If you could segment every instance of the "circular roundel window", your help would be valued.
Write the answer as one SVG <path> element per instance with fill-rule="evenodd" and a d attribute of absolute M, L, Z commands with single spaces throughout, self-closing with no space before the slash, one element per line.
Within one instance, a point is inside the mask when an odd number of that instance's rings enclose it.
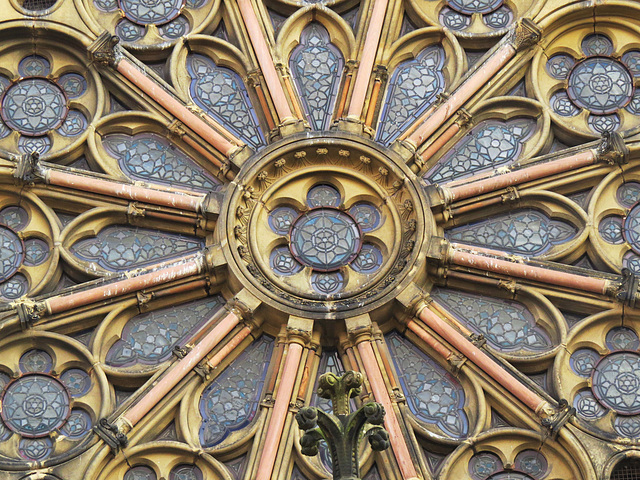
<path fill-rule="evenodd" d="M 232 270 L 249 281 L 264 299 L 278 305 L 278 311 L 299 312 L 302 306 L 307 314 L 325 316 L 326 308 L 331 308 L 337 317 L 358 310 L 367 311 L 385 302 L 385 296 L 393 286 L 407 279 L 421 243 L 430 229 L 432 218 L 416 182 L 404 181 L 402 177 L 416 178 L 401 163 L 385 153 L 370 146 L 337 137 L 331 141 L 325 137 L 276 148 L 239 174 L 241 186 L 232 192 L 224 222 L 232 240 L 228 253 L 232 258 Z"/>

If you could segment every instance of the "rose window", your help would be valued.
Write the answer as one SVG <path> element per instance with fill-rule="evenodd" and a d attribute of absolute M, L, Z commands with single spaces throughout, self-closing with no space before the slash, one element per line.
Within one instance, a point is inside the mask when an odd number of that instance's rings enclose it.
<path fill-rule="evenodd" d="M 381 213 L 374 205 L 364 202 L 355 203 L 350 209 L 341 208 L 342 198 L 338 190 L 329 184 L 320 184 L 311 188 L 306 197 L 306 211 L 287 206 L 278 207 L 271 212 L 267 220 L 273 232 L 288 237 L 288 247 L 279 246 L 273 249 L 270 260 L 273 271 L 278 275 L 285 276 L 294 275 L 300 272 L 306 267 L 311 270 L 310 283 L 313 289 L 320 294 L 330 294 L 339 293 L 344 287 L 345 274 L 337 270 L 347 266 L 354 271 L 366 275 L 375 273 L 382 265 L 382 252 L 375 244 L 365 240 L 366 234 L 377 229 L 381 223 Z"/>
<path fill-rule="evenodd" d="M 25 459 L 31 461 L 42 461 L 55 454 L 59 448 L 69 448 L 64 442 L 77 442 L 90 434 L 93 423 L 90 413 L 82 405 L 91 398 L 92 380 L 88 373 L 82 368 L 68 368 L 57 374 L 55 362 L 51 355 L 44 350 L 32 349 L 27 351 L 19 359 L 19 377 L 13 380 L 5 373 L 0 372 L 0 382 L 2 407 L 0 429 L 0 450 L 9 443 L 13 434 L 18 436 L 18 453 Z"/>
<path fill-rule="evenodd" d="M 620 435 L 630 437 L 638 437 L 640 433 L 640 356 L 640 340 L 635 330 L 627 327 L 618 326 L 608 330 L 604 339 L 605 353 L 586 346 L 574 349 L 569 360 L 571 371 L 583 380 L 579 383 L 587 388 L 580 388 L 574 398 L 573 404 L 579 417 L 589 422 L 605 421 L 609 418 L 614 430 Z"/>
<path fill-rule="evenodd" d="M 46 58 L 36 55 L 30 55 L 23 58 L 17 66 L 17 80 L 11 81 L 6 77 L 0 75 L 0 91 L 2 95 L 0 112 L 2 120 L 0 124 L 0 139 L 9 138 L 11 131 L 16 132 L 18 149 L 23 153 L 35 152 L 42 154 L 49 152 L 55 143 L 66 139 L 67 143 L 84 132 L 88 126 L 88 122 L 81 99 L 87 90 L 87 81 L 81 74 L 66 72 L 54 67 Z"/>
<path fill-rule="evenodd" d="M 626 116 L 640 116 L 640 98 L 635 93 L 635 85 L 640 73 L 638 66 L 640 51 L 631 49 L 623 52 L 614 52 L 614 47 L 610 38 L 602 34 L 589 34 L 582 39 L 579 53 L 568 54 L 564 52 L 553 55 L 546 61 L 546 73 L 556 81 L 550 102 L 553 111 L 562 118 L 575 117 L 585 112 L 584 116 L 590 129 L 597 134 L 615 131 L 631 120 L 624 121 Z"/>
<path fill-rule="evenodd" d="M 621 208 L 619 210 L 629 212 L 625 215 L 612 214 L 605 217 L 600 221 L 598 229 L 600 236 L 606 243 L 617 246 L 623 256 L 622 265 L 636 274 L 640 274 L 640 183 L 634 182 L 628 182 L 621 185 L 617 190 L 615 200 Z"/>

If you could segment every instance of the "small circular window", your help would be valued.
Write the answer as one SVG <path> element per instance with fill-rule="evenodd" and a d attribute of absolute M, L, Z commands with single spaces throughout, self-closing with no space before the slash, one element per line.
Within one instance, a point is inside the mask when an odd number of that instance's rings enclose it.
<path fill-rule="evenodd" d="M 21 7 L 26 11 L 32 12 L 36 12 L 40 13 L 53 7 L 57 0 L 22 0 L 20 3 Z"/>
<path fill-rule="evenodd" d="M 636 458 L 631 459 L 626 459 L 618 463 L 613 470 L 611 475 L 610 480 L 640 480 L 640 459 Z"/>

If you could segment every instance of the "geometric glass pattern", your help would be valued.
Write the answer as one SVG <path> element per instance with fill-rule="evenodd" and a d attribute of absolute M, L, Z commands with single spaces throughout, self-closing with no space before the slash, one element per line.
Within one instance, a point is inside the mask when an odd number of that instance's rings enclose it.
<path fill-rule="evenodd" d="M 5 281 L 15 273 L 22 263 L 24 256 L 24 248 L 23 243 L 19 236 L 12 230 L 4 226 L 0 226 L 0 281 Z"/>
<path fill-rule="evenodd" d="M 633 82 L 632 77 L 627 68 L 622 63 L 607 57 L 592 57 L 577 64 L 569 75 L 567 93 L 573 102 L 579 107 L 589 110 L 593 113 L 602 115 L 612 113 L 624 106 L 630 101 L 633 91 Z"/>
<path fill-rule="evenodd" d="M 610 55 L 613 51 L 613 44 L 607 36 L 600 34 L 592 34 L 587 36 L 582 40 L 581 47 L 584 53 L 588 56 L 605 56 Z"/>
<path fill-rule="evenodd" d="M 46 133 L 50 130 L 58 128 L 65 120 L 68 110 L 66 97 L 63 91 L 55 84 L 45 79 L 37 78 L 29 78 L 20 81 L 11 86 L 4 95 L 2 102 L 2 118 L 10 128 L 28 136 L 38 136 Z"/>
<path fill-rule="evenodd" d="M 492 247 L 509 252 L 528 255 L 540 255 L 549 249 L 553 245 L 564 243 L 574 237 L 578 232 L 577 228 L 572 225 L 560 220 L 552 220 L 542 213 L 534 210 L 520 210 L 501 215 L 472 224 L 453 228 L 447 232 L 447 236 L 451 241 L 480 246 Z"/>
<path fill-rule="evenodd" d="M 254 342 L 241 354 L 203 391 L 200 401 L 200 413 L 202 417 L 202 424 L 200 430 L 200 443 L 205 448 L 211 447 L 222 441 L 230 433 L 248 425 L 254 417 L 261 397 L 269 360 L 273 349 L 274 341 L 271 337 L 264 335 Z"/>
<path fill-rule="evenodd" d="M 290 70 L 300 93 L 300 98 L 311 124 L 313 130 L 323 130 L 329 128 L 340 79 L 343 70 L 344 62 L 342 55 L 338 49 L 330 43 L 330 37 L 325 28 L 319 22 L 313 22 L 304 29 L 300 38 L 300 44 L 292 51 L 289 63 Z"/>
<path fill-rule="evenodd" d="M 347 214 L 336 209 L 326 208 L 320 208 L 303 214 L 294 224 L 291 231 L 291 253 L 300 263 L 320 271 L 330 271 L 349 263 L 357 256 L 361 245 L 361 234 L 357 223 Z"/>
<path fill-rule="evenodd" d="M 578 415 L 586 420 L 592 421 L 602 417 L 608 412 L 597 400 L 593 395 L 592 390 L 585 389 L 578 392 L 574 398 L 573 405 Z"/>
<path fill-rule="evenodd" d="M 495 10 L 503 4 L 503 0 L 447 0 L 449 7 L 464 14 L 469 15 L 476 13 L 489 13 Z"/>
<path fill-rule="evenodd" d="M 344 275 L 340 272 L 314 272 L 311 276 L 310 281 L 311 287 L 318 293 L 322 295 L 331 295 L 337 293 L 343 289 L 344 285 Z"/>
<path fill-rule="evenodd" d="M 633 207 L 627 216 L 624 222 L 623 233 L 625 238 L 635 252 L 640 254 L 640 203 L 637 206 Z"/>
<path fill-rule="evenodd" d="M 26 460 L 35 461 L 42 461 L 49 457 L 53 450 L 53 442 L 48 436 L 43 438 L 21 438 L 18 447 L 18 451 L 21 457 Z"/>
<path fill-rule="evenodd" d="M 80 259 L 89 262 L 96 262 L 102 267 L 111 271 L 121 271 L 133 267 L 138 267 L 154 263 L 199 250 L 204 247 L 204 241 L 200 238 L 158 231 L 149 229 L 119 225 L 103 228 L 96 236 L 81 240 L 72 245 L 71 252 Z"/>
<path fill-rule="evenodd" d="M 201 469 L 194 465 L 189 465 L 183 464 L 177 466 L 172 469 L 169 476 L 169 480 L 203 480 L 203 475 Z"/>
<path fill-rule="evenodd" d="M 377 139 L 380 143 L 387 145 L 394 141 L 400 134 L 436 100 L 436 96 L 445 90 L 445 79 L 442 71 L 445 60 L 445 56 L 443 48 L 439 46 L 432 46 L 424 49 L 415 59 L 406 61 L 398 65 L 389 81 L 387 97 L 380 118 Z"/>
<path fill-rule="evenodd" d="M 48 256 L 49 252 L 49 247 L 45 241 L 38 239 L 29 239 L 24 242 L 25 248 L 25 259 L 24 261 L 26 265 L 35 266 L 40 264 L 44 262 Z"/>
<path fill-rule="evenodd" d="M 269 215 L 268 221 L 271 228 L 274 232 L 281 235 L 285 235 L 289 234 L 290 229 L 295 220 L 299 216 L 296 210 L 290 207 L 277 207 Z"/>
<path fill-rule="evenodd" d="M 615 327 L 607 332 L 605 340 L 607 346 L 611 351 L 622 350 L 637 350 L 640 346 L 640 340 L 634 330 L 626 327 Z"/>
<path fill-rule="evenodd" d="M 535 123 L 532 119 L 524 118 L 518 118 L 507 122 L 492 120 L 484 121 L 474 128 L 445 155 L 438 162 L 424 177 L 428 182 L 441 184 L 456 179 L 461 179 L 479 173 L 484 170 L 511 163 L 517 159 L 521 152 L 525 141 L 535 130 Z"/>
<path fill-rule="evenodd" d="M 307 195 L 307 202 L 310 208 L 325 207 L 337 207 L 340 205 L 341 199 L 340 193 L 333 186 L 325 184 L 319 184 L 310 189 Z"/>
<path fill-rule="evenodd" d="M 499 457 L 496 454 L 488 452 L 478 452 L 469 460 L 468 469 L 470 475 L 473 480 L 536 480 L 541 479 L 546 476 L 549 467 L 548 462 L 542 453 L 536 450 L 523 450 L 517 455 L 513 465 L 507 465 L 506 469 Z"/>
<path fill-rule="evenodd" d="M 282 276 L 288 276 L 299 272 L 303 267 L 292 255 L 290 249 L 285 246 L 281 247 L 278 247 L 273 250 L 270 256 L 270 264 L 275 273 Z"/>
<path fill-rule="evenodd" d="M 127 18 L 133 22 L 141 25 L 152 24 L 163 24 L 169 22 L 179 15 L 181 10 L 184 6 L 185 0 L 118 0 L 119 6 Z"/>
<path fill-rule="evenodd" d="M 23 376 L 5 388 L 2 399 L 2 417 L 5 425 L 13 431 L 25 437 L 42 437 L 59 428 L 64 424 L 70 413 L 70 400 L 68 392 L 59 381 L 51 377 L 39 374 L 29 374 Z"/>
<path fill-rule="evenodd" d="M 258 148 L 264 145 L 265 141 L 246 89 L 239 75 L 229 68 L 217 66 L 210 58 L 199 54 L 189 54 L 187 58 L 187 70 L 191 77 L 190 94 L 197 105 L 202 108 L 217 121 L 223 124 L 232 132 L 254 148 Z"/>
<path fill-rule="evenodd" d="M 467 436 L 469 427 L 468 420 L 463 408 L 465 403 L 465 394 L 461 385 L 453 376 L 415 346 L 406 340 L 395 331 L 385 336 L 392 357 L 409 407 L 414 415 L 419 419 L 431 424 L 435 424 L 442 430 L 444 434 L 456 438 L 463 438 Z"/>
<path fill-rule="evenodd" d="M 83 370 L 75 368 L 67 369 L 60 377 L 60 380 L 65 386 L 72 397 L 79 397 L 84 395 L 91 389 L 91 380 L 89 375 Z"/>
<path fill-rule="evenodd" d="M 62 434 L 72 440 L 80 439 L 90 432 L 92 428 L 92 423 L 90 415 L 85 411 L 81 409 L 73 409 L 71 412 L 67 421 L 61 429 Z"/>
<path fill-rule="evenodd" d="M 603 358 L 593 371 L 592 382 L 592 388 L 595 396 L 603 405 L 623 415 L 634 415 L 640 413 L 640 355 L 635 352 L 617 352 Z"/>
<path fill-rule="evenodd" d="M 24 373 L 50 373 L 53 367 L 53 358 L 46 352 L 39 349 L 31 349 L 26 352 L 20 357 L 19 364 L 20 370 Z"/>
<path fill-rule="evenodd" d="M 23 77 L 45 77 L 49 75 L 51 71 L 50 62 L 44 57 L 37 55 L 28 55 L 19 62 L 18 69 L 18 73 Z"/>
<path fill-rule="evenodd" d="M 148 365 L 157 365 L 170 357 L 174 347 L 185 343 L 192 335 L 195 329 L 211 318 L 223 303 L 221 297 L 209 297 L 204 299 L 177 306 L 173 306 L 134 316 L 126 324 L 121 333 L 121 338 L 112 345 L 106 357 L 106 364 L 118 367 L 130 366 L 139 364 Z"/>
<path fill-rule="evenodd" d="M 135 466 L 127 471 L 124 476 L 122 480 L 156 480 L 157 476 L 152 468 L 145 466 Z"/>
<path fill-rule="evenodd" d="M 118 160 L 118 164 L 125 174 L 133 179 L 153 182 L 168 185 L 180 185 L 198 191 L 210 191 L 216 188 L 220 182 L 198 165 L 188 156 L 164 138 L 154 133 L 140 133 L 132 136 L 121 134 L 113 134 L 107 135 L 102 139 L 103 145 L 109 154 Z"/>
<path fill-rule="evenodd" d="M 490 345 L 499 351 L 507 352 L 520 350 L 538 352 L 548 350 L 553 346 L 548 334 L 536 324 L 536 319 L 526 306 L 518 302 L 510 300 L 495 298 L 448 289 L 439 288 L 431 292 L 431 296 L 436 302 L 444 304 L 451 313 L 477 333 L 482 334 Z"/>

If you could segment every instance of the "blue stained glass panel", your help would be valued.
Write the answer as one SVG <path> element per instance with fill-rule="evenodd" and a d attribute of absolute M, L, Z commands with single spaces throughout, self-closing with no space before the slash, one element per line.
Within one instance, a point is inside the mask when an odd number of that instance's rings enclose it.
<path fill-rule="evenodd" d="M 487 219 L 476 223 L 452 228 L 446 234 L 447 238 L 454 242 L 493 248 L 512 253 L 527 255 L 539 255 L 550 249 L 553 245 L 561 244 L 574 238 L 578 231 L 576 227 L 563 221 L 551 219 L 540 212 L 533 210 L 519 210 Z"/>
<path fill-rule="evenodd" d="M 219 443 L 230 433 L 248 425 L 254 417 L 261 397 L 269 360 L 271 356 L 274 342 L 271 337 L 264 335 L 253 343 L 216 378 L 204 391 L 201 397 L 199 407 L 203 421 L 200 430 L 200 441 L 202 446 L 206 448 L 211 447 Z"/>
<path fill-rule="evenodd" d="M 190 54 L 187 58 L 187 69 L 192 80 L 190 86 L 190 93 L 195 103 L 234 134 L 256 149 L 266 144 L 262 133 L 254 110 L 245 87 L 240 76 L 229 68 L 217 66 L 211 58 L 198 54 Z"/>
<path fill-rule="evenodd" d="M 392 142 L 436 100 L 436 96 L 443 91 L 446 86 L 443 71 L 445 56 L 443 48 L 439 46 L 432 46 L 424 49 L 415 59 L 403 62 L 395 70 L 389 82 L 387 97 L 384 105 L 378 130 L 377 140 L 386 145 Z"/>
<path fill-rule="evenodd" d="M 468 418 L 463 408 L 465 403 L 465 393 L 460 383 L 443 368 L 414 345 L 397 333 L 393 332 L 385 336 L 392 357 L 409 407 L 414 415 L 419 419 L 428 423 L 437 425 L 445 435 L 456 438 L 463 438 L 467 436 L 469 428 Z"/>
<path fill-rule="evenodd" d="M 488 297 L 449 289 L 439 288 L 432 291 L 431 296 L 437 302 L 442 304 L 456 317 L 477 333 L 482 334 L 490 345 L 500 351 L 511 352 L 523 350 L 533 352 L 539 352 L 549 350 L 553 345 L 547 333 L 541 328 L 536 325 L 536 319 L 526 306 L 522 303 L 510 300 Z"/>
<path fill-rule="evenodd" d="M 344 63 L 343 55 L 331 42 L 327 31 L 319 22 L 312 22 L 302 32 L 299 45 L 292 51 L 289 62 L 291 72 L 299 92 L 300 97 L 313 129 L 318 130 L 325 130 L 329 128 L 331 120 Z"/>
<path fill-rule="evenodd" d="M 629 208 L 635 205 L 640 199 L 640 183 L 634 182 L 626 182 L 619 187 L 616 193 L 616 197 L 618 202 L 623 206 Z"/>
<path fill-rule="evenodd" d="M 488 120 L 475 127 L 446 154 L 439 161 L 424 177 L 429 183 L 443 183 L 468 177 L 482 171 L 511 163 L 518 159 L 525 142 L 535 130 L 536 122 L 531 118 L 518 118 L 507 122 L 495 120 Z"/>
<path fill-rule="evenodd" d="M 108 154 L 117 159 L 120 167 L 127 176 L 133 179 L 153 182 L 172 186 L 181 185 L 197 191 L 211 191 L 221 183 L 207 172 L 188 156 L 164 138 L 159 135 L 151 133 L 141 133 L 132 136 L 121 134 L 106 135 L 103 139 L 103 144 Z"/>
<path fill-rule="evenodd" d="M 111 271 L 125 271 L 133 267 L 139 267 L 182 256 L 199 250 L 204 247 L 204 240 L 200 238 L 123 225 L 109 226 L 102 230 L 94 237 L 78 241 L 70 247 L 70 251 L 79 259 L 90 262 L 97 262 L 101 267 Z"/>
<path fill-rule="evenodd" d="M 168 359 L 171 355 L 174 347 L 184 344 L 193 334 L 197 328 L 212 317 L 222 306 L 224 302 L 221 297 L 213 297 L 136 315 L 128 321 L 122 331 L 120 339 L 116 341 L 110 349 L 106 357 L 106 363 L 113 366 L 121 367 L 139 364 L 150 365 L 156 365 Z"/>

